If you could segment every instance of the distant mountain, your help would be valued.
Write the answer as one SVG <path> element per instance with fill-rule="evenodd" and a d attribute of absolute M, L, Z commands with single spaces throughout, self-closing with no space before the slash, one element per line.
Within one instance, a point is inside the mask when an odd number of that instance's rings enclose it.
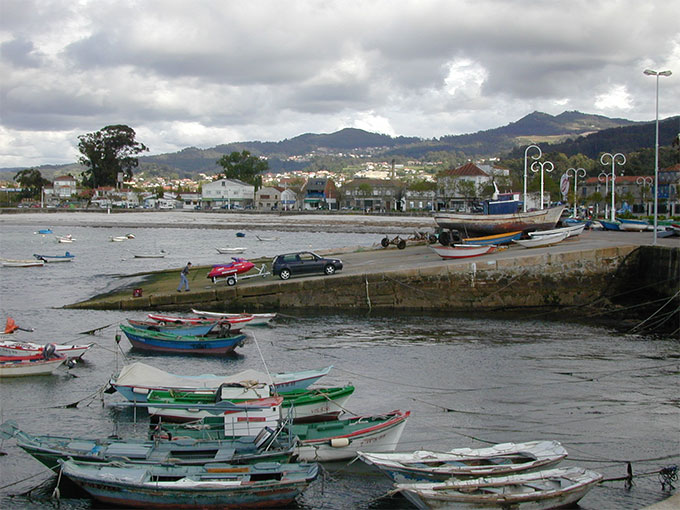
<path fill-rule="evenodd" d="M 304 169 L 309 166 L 308 156 L 369 155 L 382 158 L 401 156 L 416 159 L 426 159 L 431 154 L 439 152 L 454 152 L 465 157 L 474 158 L 518 153 L 520 147 L 529 143 L 541 143 L 543 150 L 556 150 L 570 155 L 581 152 L 593 158 L 603 151 L 629 152 L 654 146 L 654 123 L 644 123 L 583 113 L 576 111 L 566 111 L 556 116 L 536 111 L 506 126 L 464 135 L 447 135 L 440 138 L 395 137 L 349 128 L 328 134 L 307 133 L 277 142 L 250 141 L 226 144 L 206 149 L 192 147 L 173 153 L 139 157 L 140 169 L 156 175 L 194 177 L 201 173 L 213 174 L 220 169 L 216 162 L 225 154 L 245 150 L 268 159 L 270 169 L 275 172 Z M 47 165 L 38 167 L 44 177 L 50 179 L 70 172 L 76 174 L 83 169 L 75 163 L 70 165 Z M 678 132 L 678 116 L 660 122 L 661 145 L 666 145 Z M 21 168 L 0 170 L 0 179 L 11 179 Z"/>

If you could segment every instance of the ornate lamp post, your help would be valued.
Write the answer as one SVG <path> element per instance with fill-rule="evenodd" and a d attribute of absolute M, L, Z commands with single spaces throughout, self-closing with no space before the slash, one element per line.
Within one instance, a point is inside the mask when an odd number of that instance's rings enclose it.
<path fill-rule="evenodd" d="M 573 217 L 576 218 L 577 216 L 577 183 L 578 177 L 586 177 L 586 169 L 578 167 L 580 168 L 568 168 L 566 172 L 568 177 L 571 173 L 574 177 L 574 208 Z"/>
<path fill-rule="evenodd" d="M 658 207 L 658 162 L 659 140 L 658 100 L 659 94 L 659 76 L 669 76 L 673 73 L 669 70 L 667 70 L 658 72 L 650 69 L 646 69 L 643 74 L 650 76 L 656 76 L 656 127 L 655 150 L 655 163 L 654 210 L 654 224 L 653 245 L 657 245 Z"/>
<path fill-rule="evenodd" d="M 541 190 L 540 209 L 543 210 L 544 208 L 544 172 L 552 172 L 554 169 L 554 164 L 550 161 L 547 160 L 543 162 L 536 161 L 532 163 L 531 168 L 532 172 L 536 172 L 540 171 L 541 179 Z"/>
<path fill-rule="evenodd" d="M 648 176 L 641 176 L 636 178 L 636 184 L 641 185 L 643 189 L 642 194 L 642 199 L 645 204 L 645 211 L 648 215 L 648 209 L 647 204 L 645 200 L 645 196 L 644 187 L 652 187 L 654 181 L 652 177 Z"/>
<path fill-rule="evenodd" d="M 601 164 L 606 165 L 605 161 L 606 157 L 610 158 L 612 167 L 611 171 L 610 178 L 612 185 L 611 214 L 610 220 L 613 222 L 615 221 L 615 182 L 616 178 L 615 171 L 615 167 L 618 157 L 619 161 L 619 165 L 623 165 L 627 162 L 625 156 L 621 153 L 616 153 L 612 155 L 611 153 L 603 153 L 600 158 Z"/>
<path fill-rule="evenodd" d="M 606 201 L 606 196 L 608 192 L 608 184 L 610 176 L 608 173 L 602 172 L 598 175 L 598 181 L 600 182 L 604 182 L 605 184 L 605 194 L 604 196 Z M 607 218 L 608 212 L 608 206 L 605 201 L 605 213 L 604 217 Z"/>
<path fill-rule="evenodd" d="M 542 157 L 542 153 L 541 148 L 533 144 L 526 147 L 524 157 L 524 183 L 523 206 L 523 211 L 526 212 L 527 210 L 527 186 L 528 174 L 527 161 L 528 151 L 533 148 L 534 148 L 538 151 L 537 155 L 532 156 L 532 159 L 537 160 Z"/>

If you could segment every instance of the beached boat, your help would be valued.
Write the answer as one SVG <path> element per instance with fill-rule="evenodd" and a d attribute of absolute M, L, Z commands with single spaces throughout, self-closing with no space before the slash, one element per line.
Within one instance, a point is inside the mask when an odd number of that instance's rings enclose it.
<path fill-rule="evenodd" d="M 19 377 L 37 375 L 48 375 L 53 373 L 67 360 L 66 356 L 59 354 L 55 354 L 50 357 L 46 357 L 42 353 L 40 354 L 25 356 L 0 356 L 0 377 Z"/>
<path fill-rule="evenodd" d="M 356 416 L 351 418 L 301 424 L 292 423 L 283 426 L 282 430 L 291 437 L 298 437 L 299 443 L 294 449 L 299 461 L 332 462 L 353 459 L 359 451 L 369 451 L 377 453 L 394 451 L 397 446 L 410 412 L 396 410 L 382 415 L 364 416 Z M 181 424 L 163 424 L 163 432 L 170 432 L 175 436 L 185 436 L 209 439 L 224 438 L 225 421 L 219 417 L 208 417 L 193 423 Z"/>
<path fill-rule="evenodd" d="M 40 355 L 44 352 L 45 346 L 36 343 L 28 342 L 22 342 L 2 339 L 0 342 L 0 355 L 9 356 L 33 356 Z M 95 345 L 93 342 L 88 344 L 52 344 L 56 352 L 67 357 L 67 359 L 81 358 L 85 352 Z"/>
<path fill-rule="evenodd" d="M 46 263 L 42 260 L 32 259 L 0 259 L 0 261 L 3 267 L 42 267 Z"/>
<path fill-rule="evenodd" d="M 434 215 L 434 220 L 440 228 L 460 231 L 462 233 L 476 233 L 484 235 L 498 234 L 520 230 L 524 232 L 539 229 L 551 229 L 555 227 L 565 206 L 559 206 L 552 208 L 534 211 L 518 212 L 507 214 L 474 214 L 452 213 L 438 213 Z"/>
<path fill-rule="evenodd" d="M 147 398 L 147 402 L 152 405 L 158 403 L 177 404 L 179 408 L 163 410 L 162 415 L 164 420 L 179 421 L 185 422 L 198 420 L 215 414 L 208 406 L 213 405 L 218 408 L 221 402 L 226 401 L 237 403 L 250 399 L 269 397 L 269 386 L 261 385 L 223 385 L 216 391 L 208 391 L 202 390 L 179 392 L 172 390 L 157 390 L 150 393 Z M 307 389 L 278 392 L 279 396 L 283 397 L 282 412 L 285 416 L 290 415 L 295 422 L 321 421 L 335 419 L 341 414 L 354 390 L 354 386 L 349 385 L 343 387 Z M 149 414 L 157 414 L 153 408 L 149 408 Z M 204 406 L 199 409 L 196 404 Z"/>
<path fill-rule="evenodd" d="M 422 450 L 405 453 L 374 453 L 358 452 L 359 458 L 367 464 L 375 466 L 395 482 L 400 483 L 408 483 L 426 481 L 444 481 L 451 478 L 464 478 L 507 475 L 551 467 L 562 461 L 567 456 L 567 452 L 558 441 L 533 441 L 521 443 L 503 443 L 481 448 L 461 448 L 444 451 L 432 451 Z"/>
<path fill-rule="evenodd" d="M 225 248 L 216 248 L 217 252 L 221 254 L 235 254 L 242 253 L 246 251 L 246 247 L 229 247 Z"/>
<path fill-rule="evenodd" d="M 496 245 L 509 244 L 512 240 L 520 238 L 523 232 L 521 231 L 516 231 L 486 236 L 470 238 L 465 238 L 461 240 L 460 244 L 487 245 Z"/>
<path fill-rule="evenodd" d="M 64 255 L 51 255 L 33 254 L 33 257 L 38 260 L 41 260 L 46 263 L 52 263 L 69 262 L 73 260 L 75 256 L 69 252 L 67 250 Z"/>
<path fill-rule="evenodd" d="M 125 334 L 132 346 L 140 350 L 169 353 L 220 355 L 233 353 L 237 346 L 243 345 L 246 336 L 241 334 L 222 338 L 176 335 L 146 330 L 137 329 L 130 326 L 121 325 L 120 328 Z"/>
<path fill-rule="evenodd" d="M 629 231 L 636 231 L 638 232 L 647 230 L 650 228 L 650 224 L 646 221 L 642 220 L 627 219 L 619 218 L 618 220 L 620 224 L 619 226 L 620 230 Z"/>
<path fill-rule="evenodd" d="M 441 246 L 429 245 L 430 249 L 434 251 L 438 255 L 444 259 L 456 259 L 474 257 L 480 256 L 491 253 L 498 248 L 494 245 L 481 245 L 455 244 L 452 246 Z"/>
<path fill-rule="evenodd" d="M 249 316 L 253 318 L 248 322 L 248 326 L 252 326 L 267 325 L 276 317 L 277 313 L 255 313 L 249 314 L 227 313 L 212 312 L 192 309 L 193 313 L 200 317 L 211 318 L 237 318 L 245 316 Z"/>
<path fill-rule="evenodd" d="M 577 224 L 559 228 L 549 230 L 545 230 L 530 232 L 527 234 L 531 237 L 538 237 L 548 235 L 557 234 L 565 232 L 567 233 L 567 238 L 575 237 L 581 234 L 585 228 L 585 223 L 580 223 L 582 224 Z"/>
<path fill-rule="evenodd" d="M 137 464 L 121 463 L 109 464 L 68 461 L 61 461 L 61 472 L 95 499 L 110 505 L 140 508 L 225 510 L 233 509 L 289 506 L 318 475 L 318 464 L 283 464 L 271 462 L 237 466 L 229 464 L 213 464 L 202 466 L 179 466 L 157 465 L 141 466 Z"/>
<path fill-rule="evenodd" d="M 598 221 L 604 230 L 619 231 L 621 230 L 620 225 L 621 225 L 619 221 L 610 221 L 603 219 L 599 219 L 596 221 Z"/>
<path fill-rule="evenodd" d="M 273 385 L 277 391 L 304 389 L 310 386 L 329 373 L 333 366 L 329 366 L 318 370 L 308 370 L 285 373 L 266 373 L 254 370 L 247 370 L 229 375 L 222 375 L 204 374 L 192 376 L 188 376 L 173 374 L 140 362 L 136 362 L 123 367 L 117 376 L 112 377 L 109 382 L 111 391 L 117 391 L 130 401 L 145 402 L 149 393 L 154 390 L 190 391 L 199 389 L 216 391 L 222 384 L 233 384 L 258 382 Z"/>
<path fill-rule="evenodd" d="M 181 325 L 203 323 L 207 321 L 221 321 L 225 320 L 234 325 L 244 326 L 245 325 L 253 320 L 253 316 L 246 314 L 237 314 L 232 317 L 187 317 L 171 316 L 159 314 L 152 314 L 154 313 L 146 315 L 152 320 L 164 324 L 176 324 Z"/>
<path fill-rule="evenodd" d="M 400 492 L 419 509 L 446 509 L 467 510 L 487 508 L 522 510 L 545 510 L 570 506 L 582 499 L 602 478 L 601 474 L 578 467 L 569 467 L 497 477 L 485 477 L 466 480 L 454 480 L 438 483 L 397 484 L 394 492 Z"/>
<path fill-rule="evenodd" d="M 94 439 L 88 438 L 30 434 L 19 429 L 16 423 L 10 420 L 0 425 L 0 438 L 5 439 L 15 438 L 17 445 L 49 469 L 58 470 L 60 458 L 65 460 L 69 458 L 80 461 L 101 462 L 123 461 L 138 464 L 156 464 L 199 465 L 219 462 L 224 463 L 239 464 L 268 461 L 286 462 L 292 458 L 294 450 L 291 444 L 284 444 L 277 441 L 272 430 L 266 429 L 257 435 L 211 441 L 206 441 L 189 438 L 180 438 L 176 440 L 157 438 L 153 440 L 137 439 L 124 439 L 113 437 Z"/>
<path fill-rule="evenodd" d="M 531 237 L 530 239 L 520 240 L 514 240 L 513 242 L 526 248 L 533 248 L 551 246 L 556 244 L 564 240 L 569 236 L 568 232 L 561 232 L 552 234 Z"/>
<path fill-rule="evenodd" d="M 128 324 L 134 328 L 184 336 L 205 336 L 214 332 L 216 336 L 226 337 L 230 332 L 235 334 L 236 326 L 232 331 L 230 322 L 224 321 L 220 322 L 216 321 L 207 321 L 185 324 L 166 323 L 162 324 L 156 321 L 144 321 L 128 319 Z"/>

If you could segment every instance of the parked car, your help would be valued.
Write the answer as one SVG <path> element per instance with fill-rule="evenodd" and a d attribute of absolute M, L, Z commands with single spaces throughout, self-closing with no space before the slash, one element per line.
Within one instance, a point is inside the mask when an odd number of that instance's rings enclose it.
<path fill-rule="evenodd" d="M 279 276 L 283 280 L 287 280 L 293 275 L 300 275 L 314 273 L 323 273 L 327 275 L 332 275 L 337 271 L 342 269 L 343 265 L 341 260 L 322 257 L 312 252 L 305 251 L 278 255 L 274 259 L 272 265 L 272 273 Z"/>

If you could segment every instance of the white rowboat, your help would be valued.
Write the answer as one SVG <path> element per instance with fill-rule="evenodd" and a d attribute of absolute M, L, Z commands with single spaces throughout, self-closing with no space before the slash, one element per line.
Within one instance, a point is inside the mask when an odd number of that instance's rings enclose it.
<path fill-rule="evenodd" d="M 212 312 L 193 309 L 191 312 L 201 317 L 216 318 L 237 318 L 243 316 L 252 316 L 253 318 L 248 322 L 248 326 L 263 325 L 267 324 L 276 317 L 276 313 L 258 313 L 248 314 L 226 313 Z"/>
<path fill-rule="evenodd" d="M 533 248 L 540 247 L 551 246 L 565 240 L 568 236 L 568 232 L 563 232 L 559 233 L 551 234 L 540 236 L 536 236 L 529 239 L 523 240 L 513 240 L 513 242 L 522 246 L 526 248 Z"/>
<path fill-rule="evenodd" d="M 43 266 L 45 262 L 43 260 L 31 259 L 20 260 L 6 259 L 1 259 L 2 266 L 7 267 L 39 267 Z"/>
<path fill-rule="evenodd" d="M 530 232 L 528 235 L 533 238 L 548 235 L 556 234 L 564 232 L 568 233 L 567 237 L 573 237 L 577 236 L 581 234 L 585 228 L 585 223 L 581 223 L 583 224 L 579 224 L 560 228 L 549 230 Z"/>
<path fill-rule="evenodd" d="M 234 247 L 230 248 L 216 248 L 217 252 L 221 254 L 235 254 L 242 253 L 246 251 L 246 247 Z"/>
<path fill-rule="evenodd" d="M 475 257 L 487 254 L 495 251 L 497 247 L 493 245 L 455 244 L 452 246 L 438 246 L 430 245 L 429 247 L 438 255 L 444 259 L 454 259 Z"/>
<path fill-rule="evenodd" d="M 9 340 L 0 340 L 0 355 L 5 356 L 29 356 L 42 355 L 45 346 L 30 342 L 21 342 Z M 95 343 L 75 345 L 65 344 L 53 344 L 57 353 L 64 355 L 69 359 L 78 358 L 82 357 L 84 353 L 92 347 Z"/>

